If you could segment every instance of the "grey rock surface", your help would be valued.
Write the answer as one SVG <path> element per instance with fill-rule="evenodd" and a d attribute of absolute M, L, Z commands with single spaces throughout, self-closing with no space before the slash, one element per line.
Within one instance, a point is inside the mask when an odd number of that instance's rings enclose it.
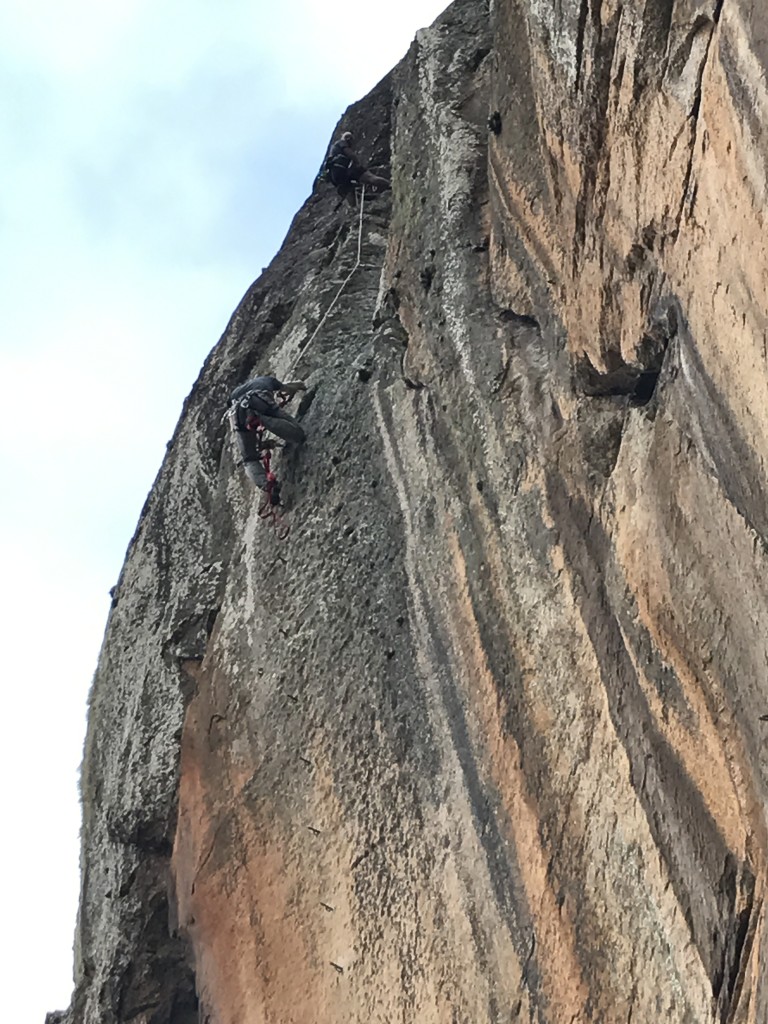
<path fill-rule="evenodd" d="M 318 332 L 314 333 L 358 259 L 358 215 L 320 183 L 296 217 L 280 253 L 244 298 L 194 386 L 126 557 L 93 687 L 83 775 L 83 878 L 76 953 L 76 991 L 65 1024 L 290 1024 L 354 1021 L 745 1024 L 768 1020 L 765 923 L 767 646 L 765 457 L 768 452 L 768 264 L 765 245 L 767 17 L 756 3 L 641 0 L 570 5 L 508 0 L 493 7 L 460 0 L 416 39 L 400 66 L 342 119 L 371 165 L 392 171 L 393 193 L 365 197 L 359 264 Z M 280 543 L 269 530 L 221 420 L 230 390 L 256 372 L 305 377 L 310 389 L 298 412 L 309 441 L 276 456 L 292 533 Z"/>

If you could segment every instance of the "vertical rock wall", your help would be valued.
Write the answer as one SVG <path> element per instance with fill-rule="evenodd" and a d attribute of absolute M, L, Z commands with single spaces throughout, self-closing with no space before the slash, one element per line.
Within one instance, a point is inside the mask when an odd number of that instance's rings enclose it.
<path fill-rule="evenodd" d="M 305 346 L 358 257 L 358 216 L 319 185 L 296 218 L 280 254 L 245 297 L 192 392 L 123 568 L 94 686 L 84 770 L 83 884 L 71 1024 L 461 1022 L 760 1024 L 768 1018 L 765 923 L 766 643 L 766 288 L 765 211 L 768 18 L 755 1 L 502 2 L 492 10 L 460 0 L 418 37 L 395 72 L 345 116 L 370 164 L 392 167 L 392 196 L 365 197 L 360 265 L 310 346 Z M 308 380 L 301 414 L 309 442 L 278 457 L 293 532 L 280 544 L 262 521 L 220 420 L 229 390 L 256 369 Z"/>

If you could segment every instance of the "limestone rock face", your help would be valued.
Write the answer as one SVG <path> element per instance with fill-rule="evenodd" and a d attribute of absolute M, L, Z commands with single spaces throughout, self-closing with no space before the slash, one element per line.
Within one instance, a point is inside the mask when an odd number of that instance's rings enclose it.
<path fill-rule="evenodd" d="M 244 298 L 191 394 L 127 555 L 93 688 L 84 771 L 83 881 L 70 1024 L 292 1024 L 536 1022 L 540 1024 L 764 1024 L 768 1019 L 766 832 L 768 593 L 768 261 L 765 242 L 768 9 L 756 0 L 500 1 L 493 6 L 459 0 L 419 35 L 401 65 L 343 119 L 370 165 L 392 170 L 392 195 L 365 196 L 362 218 L 321 183 L 296 217 L 281 252 Z M 231 389 L 257 371 L 307 379 L 300 412 L 308 443 L 276 456 L 292 530 L 282 543 L 257 515 L 258 500 L 221 421 Z"/>

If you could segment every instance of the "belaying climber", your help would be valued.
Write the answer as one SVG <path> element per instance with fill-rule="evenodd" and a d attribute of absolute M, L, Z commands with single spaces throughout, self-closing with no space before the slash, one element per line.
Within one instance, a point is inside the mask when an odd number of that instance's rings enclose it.
<path fill-rule="evenodd" d="M 354 187 L 358 184 L 367 185 L 379 192 L 391 188 L 388 180 L 369 171 L 358 159 L 352 148 L 354 140 L 352 133 L 347 130 L 332 144 L 326 162 L 326 174 L 328 179 L 336 188 L 340 195 L 354 202 Z"/>
<path fill-rule="evenodd" d="M 280 503 L 280 485 L 269 469 L 269 453 L 277 442 L 263 435 L 266 429 L 281 439 L 298 444 L 304 443 L 306 435 L 299 423 L 280 406 L 298 392 L 307 390 L 303 381 L 282 382 L 271 374 L 256 377 L 237 387 L 230 396 L 232 422 L 246 473 L 257 487 L 267 492 L 270 504 L 275 505 Z"/>

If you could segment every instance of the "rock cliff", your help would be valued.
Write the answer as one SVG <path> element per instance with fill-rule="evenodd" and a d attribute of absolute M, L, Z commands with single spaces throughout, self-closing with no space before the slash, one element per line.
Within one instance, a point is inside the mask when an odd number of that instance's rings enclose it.
<path fill-rule="evenodd" d="M 317 334 L 313 333 L 358 259 L 358 214 L 317 184 L 272 264 L 247 293 L 193 388 L 132 542 L 116 591 L 92 696 L 83 774 L 83 884 L 76 945 L 76 988 L 66 1024 L 291 1024 L 536 1022 L 540 1024 L 765 1024 L 767 1020 L 766 831 L 768 592 L 768 263 L 765 240 L 768 13 L 758 0 L 499 0 L 490 11 L 478 0 L 457 0 L 431 28 L 420 32 L 400 66 L 343 118 L 370 164 L 392 170 L 392 195 L 364 197 L 359 264 Z M 263 521 L 221 420 L 230 390 L 257 370 L 304 377 L 311 387 L 299 410 L 309 442 L 277 456 L 293 531 L 280 543 Z"/>

